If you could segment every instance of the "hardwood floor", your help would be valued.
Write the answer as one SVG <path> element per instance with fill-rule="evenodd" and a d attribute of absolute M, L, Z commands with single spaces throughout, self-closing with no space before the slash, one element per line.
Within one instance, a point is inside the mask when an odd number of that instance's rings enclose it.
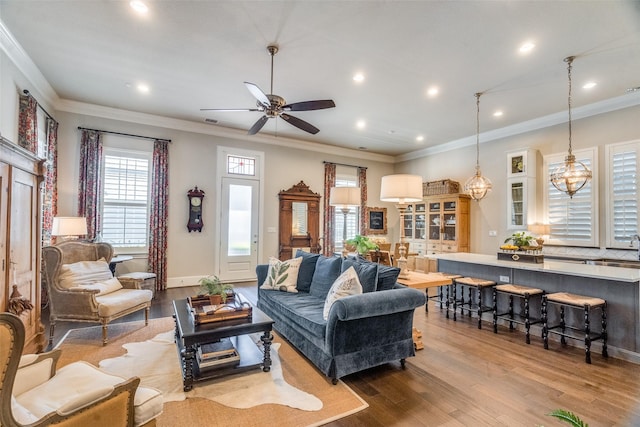
<path fill-rule="evenodd" d="M 415 357 L 407 359 L 406 369 L 402 370 L 399 363 L 392 363 L 351 375 L 341 379 L 371 406 L 365 410 L 327 425 L 334 426 L 541 426 L 567 425 L 545 415 L 557 408 L 573 411 L 591 426 L 640 426 L 640 366 L 614 358 L 604 359 L 597 351 L 592 354 L 592 365 L 585 364 L 583 348 L 561 347 L 559 342 L 550 342 L 550 350 L 544 350 L 540 336 L 532 335 L 530 346 L 524 343 L 524 333 L 500 326 L 498 334 L 493 333 L 490 322 L 483 322 L 483 329 L 478 331 L 476 318 L 459 317 L 457 323 L 448 318 L 431 301 L 429 314 L 422 309 L 415 310 L 414 325 L 423 332 L 424 350 L 417 351 Z M 158 293 L 151 310 L 151 318 L 172 316 L 171 300 L 193 295 L 194 288 L 180 288 Z M 60 322 L 56 327 L 55 343 L 70 329 L 84 326 L 79 323 Z M 239 285 L 248 297 L 255 300 L 255 284 Z M 127 321 L 143 319 L 140 312 L 120 320 Z M 46 322 L 48 314 L 45 309 L 42 320 Z"/>

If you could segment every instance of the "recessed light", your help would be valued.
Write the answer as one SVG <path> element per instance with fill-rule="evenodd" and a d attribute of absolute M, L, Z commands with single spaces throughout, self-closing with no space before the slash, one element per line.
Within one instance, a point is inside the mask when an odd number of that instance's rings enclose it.
<path fill-rule="evenodd" d="M 419 135 L 416 137 L 416 141 L 419 142 L 420 142 L 424 141 L 424 137 L 423 135 Z"/>
<path fill-rule="evenodd" d="M 366 126 L 366 121 L 364 120 L 358 120 L 356 123 L 356 127 L 359 129 L 364 129 Z"/>
<path fill-rule="evenodd" d="M 499 111 L 495 111 L 493 114 L 494 117 L 499 117 L 503 116 L 503 111 L 497 110 Z"/>
<path fill-rule="evenodd" d="M 518 49 L 520 53 L 525 54 L 529 53 L 530 52 L 535 48 L 535 44 L 531 42 L 525 42 Z"/>
<path fill-rule="evenodd" d="M 359 83 L 363 81 L 364 81 L 365 76 L 361 73 L 356 73 L 353 77 L 353 79 L 354 81 Z"/>
<path fill-rule="evenodd" d="M 439 92 L 439 88 L 435 86 L 431 86 L 427 91 L 427 95 L 431 97 L 432 97 L 436 96 Z"/>
<path fill-rule="evenodd" d="M 141 83 L 139 83 L 136 87 L 139 92 L 144 93 L 149 93 L 150 89 L 150 88 L 147 84 Z"/>
<path fill-rule="evenodd" d="M 131 0 L 129 4 L 132 9 L 141 14 L 146 14 L 149 10 L 147 5 L 143 2 L 139 0 Z"/>
<path fill-rule="evenodd" d="M 593 81 L 590 81 L 586 83 L 581 87 L 584 89 L 591 89 L 598 85 L 597 84 L 597 83 Z"/>

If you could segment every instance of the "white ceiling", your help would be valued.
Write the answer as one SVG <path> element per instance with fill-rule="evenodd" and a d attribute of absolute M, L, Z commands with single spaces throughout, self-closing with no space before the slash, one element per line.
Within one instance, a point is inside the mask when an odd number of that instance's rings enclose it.
<path fill-rule="evenodd" d="M 338 105 L 334 109 L 291 113 L 321 129 L 317 135 L 310 135 L 279 119 L 271 119 L 260 133 L 352 148 L 365 147 L 368 152 L 398 155 L 470 137 L 475 139 L 476 111 L 474 93 L 481 92 L 481 132 L 487 132 L 562 113 L 567 110 L 567 72 L 564 57 L 577 55 L 573 65 L 573 106 L 577 109 L 632 98 L 632 105 L 640 104 L 639 92 L 627 94 L 626 89 L 640 86 L 640 1 L 173 1 L 145 0 L 150 9 L 145 18 L 133 13 L 127 1 L 87 0 L 0 0 L 0 19 L 49 82 L 60 101 L 68 100 L 203 123 L 205 117 L 219 121 L 217 126 L 247 130 L 262 114 L 257 112 L 200 112 L 201 108 L 255 108 L 255 101 L 242 82 L 250 81 L 270 93 L 270 59 L 265 46 L 276 42 L 281 48 L 275 59 L 273 91 L 290 102 L 331 98 Z M 518 47 L 527 40 L 537 45 L 529 55 L 518 54 Z M 138 82 L 147 83 L 152 90 L 144 96 L 134 89 Z M 430 99 L 425 92 L 432 84 L 441 88 L 438 96 Z M 351 79 L 355 72 L 363 72 L 366 80 L 358 85 Z M 591 79 L 599 84 L 588 92 L 580 86 Z M 357 120 L 366 120 L 365 130 L 355 129 Z M 505 112 L 501 118 L 492 117 L 497 108 Z M 425 135 L 422 143 L 415 142 L 416 135 Z"/>

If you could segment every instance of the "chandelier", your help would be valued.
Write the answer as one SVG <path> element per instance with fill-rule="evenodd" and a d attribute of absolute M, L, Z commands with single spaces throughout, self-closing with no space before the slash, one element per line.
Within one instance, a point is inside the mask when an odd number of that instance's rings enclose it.
<path fill-rule="evenodd" d="M 560 191 L 568 194 L 572 198 L 574 194 L 585 186 L 589 182 L 592 177 L 592 172 L 581 162 L 576 160 L 572 152 L 572 135 L 571 94 L 572 82 L 571 77 L 572 63 L 575 57 L 571 56 L 564 59 L 568 66 L 568 108 L 569 144 L 568 154 L 565 158 L 564 163 L 554 170 L 550 175 L 550 180 L 554 187 Z"/>
<path fill-rule="evenodd" d="M 464 187 L 464 191 L 471 196 L 471 198 L 477 201 L 483 199 L 492 188 L 492 182 L 486 177 L 482 176 L 479 164 L 479 135 L 480 133 L 479 128 L 480 106 L 480 97 L 483 93 L 476 93 L 477 118 L 476 123 L 476 171 L 475 175 L 466 181 Z"/>

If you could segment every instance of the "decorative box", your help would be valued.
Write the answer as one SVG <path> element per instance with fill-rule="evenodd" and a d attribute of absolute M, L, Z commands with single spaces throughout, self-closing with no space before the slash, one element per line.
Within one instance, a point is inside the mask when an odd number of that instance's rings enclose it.
<path fill-rule="evenodd" d="M 513 251 L 506 251 L 504 252 L 498 252 L 497 255 L 498 260 L 513 261 L 532 263 L 544 263 L 544 254 L 528 254 L 523 252 Z"/>

